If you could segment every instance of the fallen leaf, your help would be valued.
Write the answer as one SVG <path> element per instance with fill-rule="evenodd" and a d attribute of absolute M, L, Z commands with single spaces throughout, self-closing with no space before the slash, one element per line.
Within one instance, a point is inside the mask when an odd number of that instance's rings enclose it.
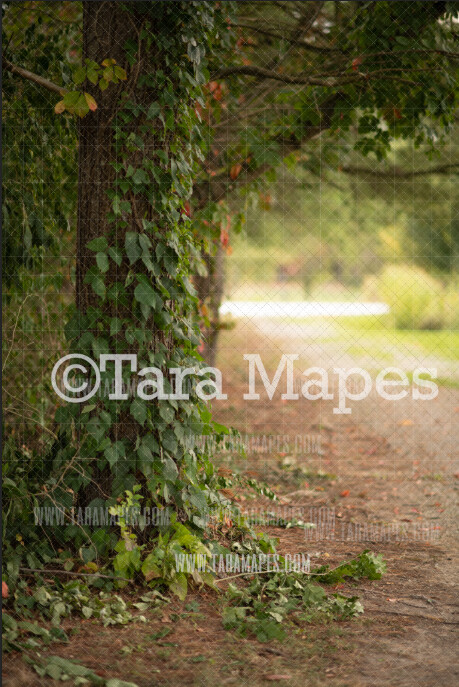
<path fill-rule="evenodd" d="M 409 419 L 406 419 L 399 422 L 398 423 L 399 426 L 411 426 L 415 423 L 413 421 Z"/>
<path fill-rule="evenodd" d="M 2 581 L 2 598 L 7 598 L 9 593 L 8 586 L 6 583 L 7 582 Z"/>
<path fill-rule="evenodd" d="M 340 494 L 341 497 L 345 497 L 349 496 L 350 492 L 350 490 L 346 489 L 348 490 L 343 490 Z"/>
<path fill-rule="evenodd" d="M 219 494 L 220 493 L 227 498 L 231 500 L 237 500 L 236 494 L 230 489 L 222 488 L 220 489 L 219 490 Z"/>
<path fill-rule="evenodd" d="M 217 472 L 219 476 L 227 476 L 229 477 L 233 474 L 231 469 L 222 466 L 218 468 Z"/>

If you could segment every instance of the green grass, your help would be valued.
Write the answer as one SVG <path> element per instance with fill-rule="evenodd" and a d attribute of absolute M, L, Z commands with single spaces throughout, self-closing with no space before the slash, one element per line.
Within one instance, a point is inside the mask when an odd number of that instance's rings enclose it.
<path fill-rule="evenodd" d="M 429 355 L 449 361 L 459 361 L 459 330 L 441 330 L 437 331 L 417 330 L 397 330 L 392 326 L 390 314 L 382 316 L 354 317 L 320 318 L 307 318 L 299 320 L 295 320 L 295 324 L 301 323 L 318 327 L 323 324 L 324 336 L 319 338 L 325 343 L 350 344 L 346 348 L 347 352 L 354 356 L 371 355 L 375 358 L 389 359 L 393 351 L 397 350 L 408 355 L 422 356 Z"/>

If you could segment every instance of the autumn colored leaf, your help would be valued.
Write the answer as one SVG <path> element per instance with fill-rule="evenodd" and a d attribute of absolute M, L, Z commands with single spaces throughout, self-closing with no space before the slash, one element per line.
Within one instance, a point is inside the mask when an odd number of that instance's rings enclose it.
<path fill-rule="evenodd" d="M 352 61 L 352 70 L 357 72 L 360 65 L 362 62 L 362 58 L 363 57 L 359 56 Z"/>
<path fill-rule="evenodd" d="M 66 107 L 64 102 L 65 101 L 61 100 L 55 106 L 54 110 L 56 114 L 61 114 L 65 111 Z"/>
<path fill-rule="evenodd" d="M 2 598 L 7 598 L 9 594 L 9 591 L 8 586 L 6 582 L 2 581 Z"/>
<path fill-rule="evenodd" d="M 123 80 L 123 81 L 127 79 L 127 75 L 126 70 L 121 67 L 115 65 L 114 70 L 115 75 L 118 79 Z"/>
<path fill-rule="evenodd" d="M 91 111 L 95 111 L 97 108 L 97 104 L 94 98 L 89 94 L 85 92 L 84 95 L 85 98 L 89 108 Z"/>
<path fill-rule="evenodd" d="M 217 473 L 219 476 L 230 477 L 233 475 L 232 470 L 228 468 L 222 466 L 218 468 Z"/>
<path fill-rule="evenodd" d="M 224 489 L 219 489 L 219 493 L 231 500 L 236 500 L 237 498 L 235 493 L 230 489 L 222 488 Z"/>
<path fill-rule="evenodd" d="M 223 93 L 221 84 L 215 81 L 211 81 L 210 83 L 209 81 L 209 90 L 215 100 L 220 101 L 222 97 Z"/>
<path fill-rule="evenodd" d="M 238 177 L 242 170 L 242 165 L 238 163 L 231 167 L 230 174 L 231 179 L 234 180 Z"/>
<path fill-rule="evenodd" d="M 346 497 L 350 495 L 350 490 L 346 489 L 347 490 L 343 490 L 340 494 L 341 497 Z"/>
<path fill-rule="evenodd" d="M 223 247 L 227 247 L 229 244 L 229 236 L 228 232 L 224 229 L 221 230 L 220 238 L 221 244 Z"/>

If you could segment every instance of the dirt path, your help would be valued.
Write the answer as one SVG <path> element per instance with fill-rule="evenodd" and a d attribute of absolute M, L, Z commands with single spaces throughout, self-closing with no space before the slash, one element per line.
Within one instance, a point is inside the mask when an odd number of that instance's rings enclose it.
<path fill-rule="evenodd" d="M 352 415 L 333 414 L 334 401 L 281 401 L 276 395 L 272 402 L 257 402 L 257 409 L 245 402 L 239 409 L 238 422 L 245 421 L 245 430 L 270 433 L 277 431 L 291 436 L 293 447 L 295 435 L 321 435 L 321 455 L 303 455 L 294 450 L 287 457 L 261 456 L 250 462 L 258 464 L 258 473 L 272 484 L 277 465 L 283 462 L 291 473 L 305 468 L 312 474 L 325 471 L 335 476 L 314 486 L 305 479 L 302 487 L 285 492 L 284 503 L 316 518 L 318 512 L 328 513 L 333 525 L 323 530 L 325 536 L 312 532 L 309 542 L 295 529 L 280 532 L 280 549 L 293 552 L 306 549 L 319 561 L 337 562 L 366 548 L 382 553 L 388 564 L 387 573 L 379 583 L 359 585 L 358 593 L 362 598 L 366 610 L 363 622 L 349 624 L 346 633 L 355 650 L 339 652 L 327 673 L 327 684 L 374 686 L 453 686 L 458 680 L 455 646 L 457 622 L 457 497 L 459 445 L 459 390 L 440 386 L 438 397 L 430 402 L 413 401 L 411 397 L 395 402 L 385 400 L 373 391 L 365 401 L 351 403 Z M 275 368 L 282 352 L 298 352 L 308 357 L 306 365 L 350 367 L 366 363 L 337 350 L 336 344 L 315 346 L 304 334 L 280 327 L 278 322 L 257 321 L 255 326 L 246 325 L 243 337 L 227 336 L 234 349 L 259 351 L 264 360 L 272 360 Z M 239 369 L 232 377 L 231 397 L 241 395 L 240 385 L 247 386 L 246 370 Z M 400 350 L 400 366 L 407 370 L 407 363 L 425 365 L 425 359 L 404 359 Z M 372 535 L 364 526 L 375 525 Z M 222 415 L 227 423 L 229 413 L 223 410 Z M 223 345 L 220 359 L 226 359 Z"/>

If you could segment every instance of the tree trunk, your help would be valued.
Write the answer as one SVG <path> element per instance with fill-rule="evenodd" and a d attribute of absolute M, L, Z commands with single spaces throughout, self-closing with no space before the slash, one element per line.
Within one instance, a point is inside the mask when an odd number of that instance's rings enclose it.
<path fill-rule="evenodd" d="M 219 309 L 222 301 L 225 281 L 225 271 L 224 250 L 219 241 L 215 255 L 204 254 L 203 259 L 207 268 L 207 276 L 195 276 L 194 281 L 200 301 L 206 305 L 208 310 L 209 326 L 204 329 L 203 334 L 203 344 L 202 355 L 207 364 L 213 367 L 215 366 L 218 347 L 218 341 L 221 325 L 219 313 Z"/>
<path fill-rule="evenodd" d="M 98 105 L 97 110 L 88 114 L 79 121 L 78 200 L 77 231 L 76 304 L 79 311 L 85 313 L 89 305 L 97 305 L 99 299 L 89 284 L 84 284 L 84 277 L 90 267 L 94 264 L 95 253 L 87 248 L 88 242 L 97 237 L 107 235 L 109 230 L 108 217 L 111 207 L 111 201 L 106 192 L 113 187 L 116 174 L 111 162 L 115 159 L 113 133 L 113 123 L 116 117 L 121 92 L 129 87 L 135 80 L 135 75 L 129 69 L 127 82 L 122 82 L 118 85 L 111 84 L 103 93 L 97 86 L 86 83 L 85 88 L 95 99 Z M 120 66 L 127 67 L 124 46 L 128 39 L 137 40 L 137 29 L 132 15 L 128 21 L 128 16 L 121 3 L 114 1 L 93 2 L 87 1 L 83 3 L 83 61 L 87 58 L 99 63 L 108 58 L 115 59 Z M 111 262 L 111 268 L 114 272 L 117 266 Z"/>
<path fill-rule="evenodd" d="M 83 2 L 83 59 L 87 58 L 99 63 L 108 58 L 113 59 L 127 71 L 127 79 L 116 85 L 111 83 L 103 93 L 97 86 L 86 83 L 85 88 L 95 98 L 98 105 L 97 110 L 86 115 L 79 123 L 79 161 L 77 235 L 76 304 L 80 313 L 85 314 L 90 306 L 100 307 L 100 300 L 91 286 L 84 281 L 86 273 L 95 263 L 95 252 L 87 248 L 87 244 L 96 237 L 112 235 L 108 243 L 116 243 L 124 249 L 126 232 L 143 232 L 141 219 L 155 221 L 157 217 L 152 203 L 142 194 L 129 193 L 126 197 L 133 211 L 122 215 L 126 227 L 117 228 L 113 237 L 113 227 L 108 218 L 112 210 L 112 200 L 108 192 L 113 190 L 117 174 L 113 165 L 117 158 L 113 126 L 121 109 L 120 96 L 124 92 L 142 102 L 151 102 L 159 95 L 150 88 L 144 87 L 133 95 L 139 75 L 149 65 L 151 70 L 151 56 L 139 51 L 135 65 L 131 67 L 126 63 L 125 47 L 128 40 L 137 44 L 144 17 L 139 9 L 143 6 L 151 6 L 151 2 L 135 2 L 136 10 L 127 12 L 123 3 L 116 1 Z M 115 282 L 124 282 L 131 267 L 127 257 L 122 249 L 122 261 L 120 266 L 110 259 L 110 269 L 105 276 L 106 289 Z M 157 144 L 152 133 L 142 151 L 136 150 L 124 162 L 124 166 L 142 167 L 143 156 L 153 157 Z M 131 307 L 115 301 L 103 304 L 104 314 L 114 317 L 132 318 Z M 172 351 L 172 343 L 155 325 L 151 317 L 151 330 L 155 332 L 156 343 L 162 343 Z M 153 55 L 156 70 L 166 69 L 167 55 L 162 55 L 159 51 Z M 129 125 L 134 133 L 140 125 L 138 121 Z M 161 148 L 167 153 L 169 143 L 162 141 Z M 152 30 L 167 31 L 167 27 L 162 26 Z M 143 270 L 136 265 L 136 273 Z"/>
<path fill-rule="evenodd" d="M 135 340 L 126 350 L 124 328 L 118 335 L 110 337 L 108 329 L 102 332 L 83 318 L 92 307 L 101 310 L 106 322 L 113 318 L 132 321 L 132 327 L 136 326 L 130 303 L 135 283 L 128 289 L 129 297 L 125 301 L 106 298 L 102 301 L 91 285 L 85 282 L 85 274 L 96 264 L 95 253 L 86 246 L 94 238 L 105 236 L 110 246 L 120 246 L 122 259 L 118 266 L 112 259 L 104 278 L 106 291 L 116 283 L 124 284 L 132 268 L 124 249 L 126 232 L 143 232 L 140 218 L 155 221 L 156 216 L 153 204 L 142 194 L 129 193 L 123 197 L 131 203 L 132 213 L 123 213 L 122 222 L 110 223 L 116 172 L 113 165 L 117 158 L 114 124 L 122 107 L 120 103 L 121 94 L 127 91 L 133 100 L 152 102 L 158 94 L 146 87 L 136 88 L 138 76 L 153 58 L 155 69 L 165 68 L 164 56 L 159 51 L 152 56 L 139 51 L 134 66 L 127 64 L 125 48 L 128 41 L 138 44 L 143 17 L 141 7 L 149 3 L 139 2 L 128 12 L 123 7 L 124 3 L 115 1 L 97 2 L 85 1 L 83 5 L 83 59 L 88 58 L 100 64 L 107 58 L 114 59 L 118 65 L 126 69 L 127 79 L 118 84 L 110 83 L 105 92 L 86 82 L 85 89 L 97 100 L 97 110 L 86 115 L 79 123 L 79 175 L 77 228 L 76 305 L 80 316 L 80 335 L 89 332 L 110 340 L 110 353 L 117 353 L 117 340 L 123 343 L 123 353 L 137 353 L 138 345 Z M 91 483 L 84 491 L 83 503 L 87 504 L 96 497 L 106 497 L 111 491 L 113 473 L 107 465 L 102 470 L 94 465 Z M 133 441 L 142 430 L 126 409 L 120 411 L 109 432 L 112 442 L 126 439 Z M 152 342 L 147 345 L 151 351 L 157 351 L 160 344 L 164 345 L 169 353 L 173 347 L 171 338 L 156 326 L 152 314 L 144 327 L 152 334 Z M 134 169 L 141 167 L 144 155 L 154 155 L 155 137 L 153 132 L 142 151 L 135 149 L 123 163 L 126 167 L 130 164 Z M 136 119 L 129 126 L 136 133 L 140 121 Z M 148 273 L 142 265 L 136 265 L 136 272 Z M 154 27 L 153 31 L 167 31 L 167 27 Z M 161 141 L 162 150 L 167 150 L 167 142 Z"/>

